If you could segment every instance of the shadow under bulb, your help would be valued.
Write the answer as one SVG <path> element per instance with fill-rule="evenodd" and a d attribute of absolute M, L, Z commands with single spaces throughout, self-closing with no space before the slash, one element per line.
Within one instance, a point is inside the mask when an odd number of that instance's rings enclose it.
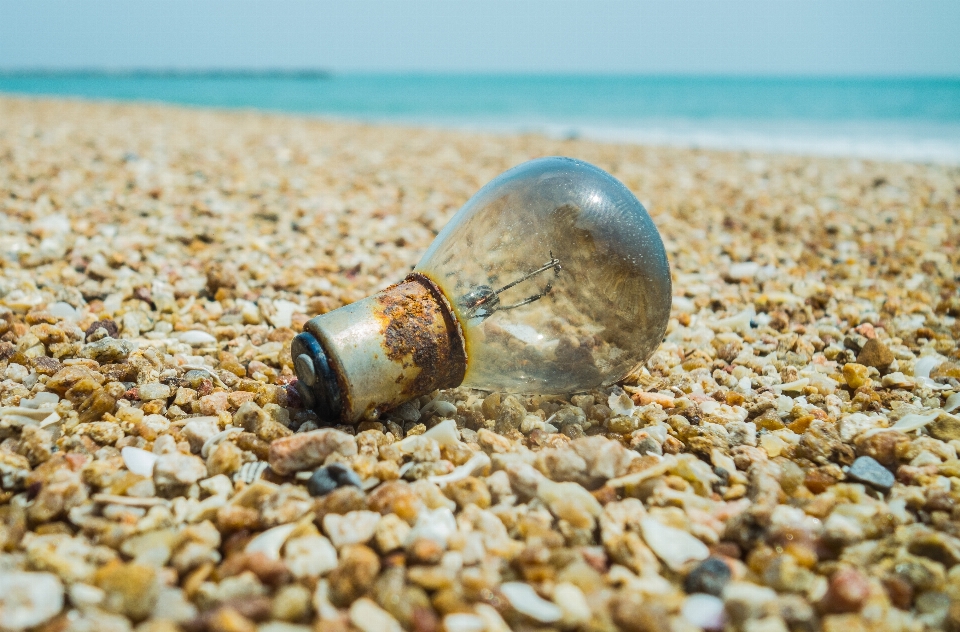
<path fill-rule="evenodd" d="M 475 194 L 440 232 L 412 273 L 403 281 L 370 297 L 309 320 L 291 345 L 301 399 L 325 421 L 347 423 L 373 419 L 390 409 L 434 390 L 462 385 L 484 390 L 523 393 L 567 394 L 612 384 L 639 367 L 657 348 L 666 330 L 671 307 L 671 281 L 668 261 L 660 235 L 644 207 L 622 183 L 595 166 L 569 158 L 553 157 L 530 161 L 505 172 Z"/>

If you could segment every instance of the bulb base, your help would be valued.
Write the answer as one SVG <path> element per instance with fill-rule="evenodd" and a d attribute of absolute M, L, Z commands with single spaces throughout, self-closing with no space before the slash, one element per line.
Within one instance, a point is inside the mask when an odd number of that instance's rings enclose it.
<path fill-rule="evenodd" d="M 447 298 L 437 285 L 424 275 L 413 273 L 404 281 L 365 299 L 311 319 L 292 343 L 292 354 L 298 379 L 297 388 L 305 405 L 313 409 L 324 421 L 346 423 L 377 419 L 381 414 L 414 398 L 437 389 L 455 387 L 463 381 L 466 369 L 465 341 L 460 324 Z"/>

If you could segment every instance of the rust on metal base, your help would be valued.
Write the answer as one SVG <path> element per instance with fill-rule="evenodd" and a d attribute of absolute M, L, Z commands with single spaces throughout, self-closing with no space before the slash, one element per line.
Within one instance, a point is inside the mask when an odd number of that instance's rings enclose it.
<path fill-rule="evenodd" d="M 466 368 L 465 345 L 460 325 L 442 291 L 428 277 L 414 272 L 403 282 L 389 287 L 376 295 L 377 307 L 374 312 L 383 324 L 385 350 L 389 359 L 403 366 L 404 372 L 397 379 L 403 397 L 412 398 L 439 389 L 457 386 L 462 382 Z M 416 373 L 411 377 L 410 368 Z"/>
<path fill-rule="evenodd" d="M 304 325 L 304 332 L 297 340 L 296 366 L 301 382 L 303 395 L 317 413 L 327 419 L 350 423 L 365 419 L 376 419 L 384 412 L 436 389 L 455 387 L 461 383 L 466 372 L 465 342 L 460 324 L 446 296 L 431 279 L 414 272 L 402 282 L 364 299 L 312 319 Z"/>

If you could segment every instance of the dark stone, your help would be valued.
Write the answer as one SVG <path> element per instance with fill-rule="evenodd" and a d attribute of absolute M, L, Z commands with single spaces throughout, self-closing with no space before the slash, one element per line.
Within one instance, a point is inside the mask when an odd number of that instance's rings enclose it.
<path fill-rule="evenodd" d="M 869 456 L 861 456 L 856 459 L 846 473 L 848 478 L 870 485 L 882 491 L 886 492 L 891 489 L 895 481 L 894 475 L 876 460 Z"/>
<path fill-rule="evenodd" d="M 864 365 L 876 368 L 882 372 L 894 361 L 895 357 L 886 345 L 876 339 L 869 339 L 863 346 L 857 357 L 857 362 Z"/>
<path fill-rule="evenodd" d="M 684 589 L 688 594 L 703 593 L 719 596 L 731 578 L 731 571 L 729 566 L 721 559 L 714 557 L 708 557 L 695 567 L 687 576 L 684 581 Z"/>
<path fill-rule="evenodd" d="M 107 332 L 107 336 L 111 338 L 117 338 L 119 333 L 119 329 L 117 325 L 113 320 L 108 319 L 104 319 L 95 322 L 86 329 L 85 334 L 86 338 L 92 336 L 98 329 L 102 328 Z"/>
<path fill-rule="evenodd" d="M 313 496 L 324 496 L 336 489 L 341 487 L 350 486 L 360 488 L 362 483 L 358 475 L 351 469 L 347 466 L 336 463 L 331 465 L 317 469 L 310 478 L 307 484 L 308 492 Z"/>

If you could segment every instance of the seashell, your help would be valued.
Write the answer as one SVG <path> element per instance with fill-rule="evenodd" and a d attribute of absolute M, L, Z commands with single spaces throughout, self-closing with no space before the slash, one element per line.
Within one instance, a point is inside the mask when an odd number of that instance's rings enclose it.
<path fill-rule="evenodd" d="M 271 560 L 276 561 L 280 559 L 280 552 L 284 544 L 291 534 L 297 527 L 298 523 L 292 523 L 281 525 L 267 530 L 254 537 L 247 545 L 244 550 L 245 554 L 261 553 Z"/>
<path fill-rule="evenodd" d="M 960 393 L 955 393 L 946 400 L 943 408 L 944 412 L 950 413 L 960 407 Z"/>
<path fill-rule="evenodd" d="M 249 484 L 262 477 L 263 473 L 270 466 L 266 461 L 256 461 L 243 464 L 239 470 L 234 476 L 234 481 L 241 480 Z"/>
<path fill-rule="evenodd" d="M 242 431 L 242 429 L 237 427 L 230 427 L 216 434 L 205 441 L 201 449 L 201 456 L 206 459 L 212 450 L 216 446 L 225 439 L 232 434 L 238 433 Z"/>
<path fill-rule="evenodd" d="M 936 410 L 926 414 L 910 414 L 906 415 L 896 422 L 890 429 L 900 431 L 905 433 L 922 428 L 937 418 L 942 411 Z"/>
<path fill-rule="evenodd" d="M 428 477 L 429 481 L 441 486 L 464 479 L 470 476 L 475 472 L 491 464 L 490 458 L 484 452 L 478 452 L 465 463 L 454 469 L 454 471 L 447 474 Z"/>
<path fill-rule="evenodd" d="M 706 322 L 706 326 L 715 331 L 721 330 L 727 328 L 733 331 L 748 331 L 751 326 L 751 322 L 756 316 L 756 311 L 751 307 L 739 313 L 729 317 L 714 321 Z"/>
<path fill-rule="evenodd" d="M 128 446 L 121 449 L 121 455 L 128 470 L 132 473 L 147 477 L 151 477 L 153 474 L 154 467 L 159 457 L 151 452 L 131 446 Z"/>
<path fill-rule="evenodd" d="M 942 363 L 943 359 L 936 356 L 926 356 L 921 358 L 915 363 L 913 373 L 915 377 L 924 378 L 929 378 L 931 370 Z"/>
<path fill-rule="evenodd" d="M 185 331 L 179 335 L 179 340 L 184 343 L 194 346 L 199 346 L 215 344 L 217 341 L 215 337 L 205 331 L 197 330 Z"/>
<path fill-rule="evenodd" d="M 773 385 L 769 388 L 772 390 L 778 392 L 788 391 L 791 392 L 801 391 L 806 386 L 810 383 L 810 379 L 805 377 L 791 382 Z"/>

